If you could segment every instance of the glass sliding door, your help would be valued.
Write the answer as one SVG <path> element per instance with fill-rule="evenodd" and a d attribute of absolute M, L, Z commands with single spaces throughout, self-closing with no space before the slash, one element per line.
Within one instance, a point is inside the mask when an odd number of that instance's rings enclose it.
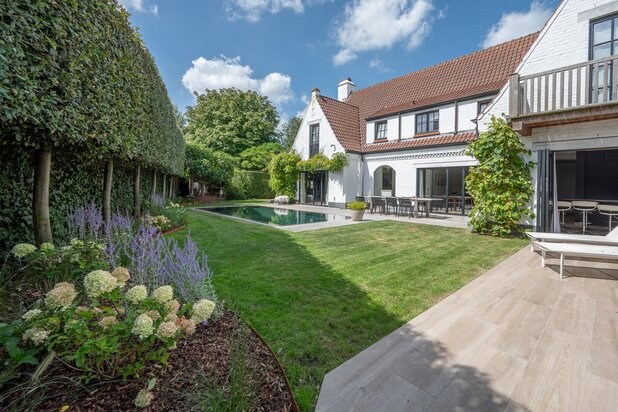
<path fill-rule="evenodd" d="M 432 198 L 430 213 L 436 213 L 465 215 L 469 212 L 473 205 L 473 200 L 466 191 L 465 182 L 465 178 L 469 171 L 469 167 L 454 167 L 450 168 L 431 168 L 418 170 L 417 195 L 420 197 Z"/>
<path fill-rule="evenodd" d="M 301 172 L 300 193 L 300 202 L 305 204 L 324 205 L 328 204 L 327 196 L 328 182 L 328 172 L 324 171 L 317 171 L 315 172 Z"/>

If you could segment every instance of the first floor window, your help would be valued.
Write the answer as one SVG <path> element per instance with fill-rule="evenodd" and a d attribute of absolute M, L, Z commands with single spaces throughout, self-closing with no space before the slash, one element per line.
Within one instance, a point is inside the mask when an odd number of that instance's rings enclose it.
<path fill-rule="evenodd" d="M 439 132 L 439 111 L 433 111 L 416 115 L 416 134 L 437 133 Z"/>
<path fill-rule="evenodd" d="M 478 103 L 478 113 L 476 114 L 480 114 L 483 113 L 488 106 L 490 105 L 491 101 L 487 100 L 489 101 L 483 101 Z"/>
<path fill-rule="evenodd" d="M 319 124 L 315 124 L 310 126 L 310 141 L 309 156 L 312 157 L 319 153 Z"/>
<path fill-rule="evenodd" d="M 375 126 L 375 140 L 377 141 L 386 140 L 387 138 L 387 123 L 388 122 L 385 121 L 381 122 L 377 122 Z"/>

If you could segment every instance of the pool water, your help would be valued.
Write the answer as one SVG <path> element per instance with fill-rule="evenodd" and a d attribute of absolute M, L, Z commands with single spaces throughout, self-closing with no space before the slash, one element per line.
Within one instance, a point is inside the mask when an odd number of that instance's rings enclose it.
<path fill-rule="evenodd" d="M 202 208 L 202 210 L 228 216 L 246 219 L 257 222 L 285 226 L 332 221 L 342 221 L 350 217 L 324 213 L 303 211 L 280 208 L 275 208 L 260 206 L 231 206 L 227 207 Z"/>

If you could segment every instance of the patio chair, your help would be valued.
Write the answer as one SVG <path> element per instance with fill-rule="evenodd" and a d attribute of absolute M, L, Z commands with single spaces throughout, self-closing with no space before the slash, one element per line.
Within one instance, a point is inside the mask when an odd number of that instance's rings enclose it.
<path fill-rule="evenodd" d="M 614 216 L 618 216 L 618 205 L 610 205 L 600 204 L 596 207 L 600 214 L 609 216 L 608 217 L 609 223 L 608 225 L 610 233 L 612 230 L 612 220 Z"/>
<path fill-rule="evenodd" d="M 385 199 L 385 214 L 389 214 L 392 209 L 394 213 L 396 217 L 398 213 L 398 202 L 396 197 L 388 197 L 386 198 Z"/>
<path fill-rule="evenodd" d="M 618 246 L 618 227 L 604 236 L 574 234 L 554 233 L 532 232 L 528 232 L 524 233 L 532 240 L 532 250 L 535 251 L 535 244 L 539 242 L 554 243 L 572 243 L 596 245 Z"/>
<path fill-rule="evenodd" d="M 572 203 L 573 209 L 577 210 L 582 212 L 582 233 L 586 233 L 587 228 L 588 224 L 588 213 L 594 211 L 597 207 L 598 203 L 593 201 L 573 201 Z"/>
<path fill-rule="evenodd" d="M 407 218 L 411 218 L 413 211 L 413 207 L 411 198 L 399 198 L 399 215 L 402 216 L 404 211 L 407 211 Z"/>
<path fill-rule="evenodd" d="M 561 226 L 564 226 L 565 222 L 565 213 L 570 210 L 572 209 L 572 202 L 568 201 L 557 201 L 557 206 L 558 210 L 561 220 Z"/>
<path fill-rule="evenodd" d="M 542 259 L 541 263 L 543 267 L 547 266 L 545 261 L 547 252 L 559 254 L 560 258 L 560 275 L 562 280 L 564 278 L 563 271 L 565 264 L 565 257 L 578 258 L 584 258 L 578 262 L 577 267 L 596 267 L 596 265 L 583 266 L 588 262 L 593 263 L 599 260 L 618 260 L 618 247 L 614 246 L 595 245 L 574 243 L 561 243 L 535 242 L 537 249 L 541 250 L 542 254 Z"/>
<path fill-rule="evenodd" d="M 378 213 L 384 213 L 385 211 L 385 203 L 384 198 L 375 196 L 371 196 L 371 204 L 370 213 L 375 213 L 373 212 L 378 211 Z"/>

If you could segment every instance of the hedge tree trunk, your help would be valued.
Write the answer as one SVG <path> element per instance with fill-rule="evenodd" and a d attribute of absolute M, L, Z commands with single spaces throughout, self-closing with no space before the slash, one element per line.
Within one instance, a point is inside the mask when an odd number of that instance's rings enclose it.
<path fill-rule="evenodd" d="M 137 218 L 141 215 L 141 165 L 136 165 L 134 173 L 134 186 L 133 190 L 134 200 L 134 213 Z"/>
<path fill-rule="evenodd" d="M 157 179 L 157 171 L 155 170 L 153 170 L 153 178 L 151 194 L 151 198 L 156 195 Z"/>
<path fill-rule="evenodd" d="M 166 187 L 167 181 L 167 175 L 163 175 L 162 179 L 163 181 L 163 190 L 162 194 L 164 199 L 166 198 L 167 194 L 167 185 Z"/>
<path fill-rule="evenodd" d="M 35 240 L 37 245 L 47 242 L 52 242 L 51 224 L 49 213 L 49 192 L 51 168 L 51 146 L 45 146 L 36 151 L 36 160 L 33 193 L 33 220 Z"/>
<path fill-rule="evenodd" d="M 113 161 L 114 160 L 110 159 L 106 162 L 104 179 L 103 196 L 103 214 L 104 222 L 108 225 L 111 221 L 111 193 L 112 187 L 113 165 Z"/>

